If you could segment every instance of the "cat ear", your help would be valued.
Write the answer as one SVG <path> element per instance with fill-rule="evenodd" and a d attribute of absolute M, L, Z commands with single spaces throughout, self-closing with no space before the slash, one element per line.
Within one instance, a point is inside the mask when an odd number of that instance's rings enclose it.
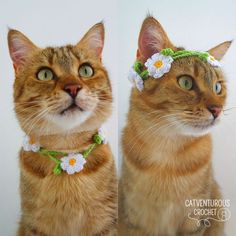
<path fill-rule="evenodd" d="M 224 42 L 216 46 L 208 51 L 210 55 L 212 55 L 215 59 L 220 60 L 221 60 L 229 48 L 232 42 L 233 41 L 228 41 Z"/>
<path fill-rule="evenodd" d="M 161 25 L 156 19 L 150 16 L 149 16 L 143 22 L 139 36 L 138 43 L 138 50 L 137 55 L 142 58 L 140 59 L 146 60 L 154 54 L 161 51 L 162 49 L 166 48 L 170 48 L 174 49 L 175 48 L 172 44 L 168 38 L 168 37 Z"/>
<path fill-rule="evenodd" d="M 12 59 L 15 70 L 22 65 L 23 65 L 26 60 L 37 48 L 27 37 L 20 32 L 16 30 L 12 30 L 11 28 L 8 33 L 8 45 L 11 58 Z"/>
<path fill-rule="evenodd" d="M 103 49 L 104 43 L 104 32 L 105 32 L 103 22 L 95 24 L 92 28 L 89 29 L 89 30 L 85 35 L 80 41 L 77 45 L 79 47 L 84 47 L 88 48 L 92 52 L 94 52 L 97 57 L 101 58 L 101 54 Z"/>

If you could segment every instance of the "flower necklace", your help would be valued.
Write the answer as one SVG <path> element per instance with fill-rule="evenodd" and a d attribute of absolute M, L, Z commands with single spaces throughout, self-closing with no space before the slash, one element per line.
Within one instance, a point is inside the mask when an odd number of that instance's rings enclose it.
<path fill-rule="evenodd" d="M 102 144 L 106 144 L 107 142 L 106 136 L 104 128 L 99 128 L 98 133 L 93 136 L 93 143 L 82 153 L 68 153 L 56 151 L 48 150 L 40 146 L 40 144 L 28 136 L 25 137 L 23 144 L 23 150 L 26 151 L 31 151 L 39 153 L 47 157 L 55 163 L 55 168 L 54 166 L 53 172 L 56 176 L 62 173 L 62 171 L 66 171 L 69 175 L 79 172 L 84 168 L 84 164 L 86 163 L 86 159 L 96 146 Z M 62 158 L 57 160 L 56 156 L 62 156 Z"/>
<path fill-rule="evenodd" d="M 132 84 L 136 86 L 139 91 L 142 91 L 144 87 L 144 80 L 145 80 L 150 76 L 151 76 L 155 79 L 160 78 L 166 73 L 170 72 L 172 62 L 180 58 L 192 56 L 196 56 L 202 60 L 207 62 L 214 67 L 220 67 L 220 62 L 217 60 L 207 52 L 194 51 L 184 50 L 174 52 L 172 49 L 168 48 L 161 50 L 160 53 L 157 53 L 151 56 L 144 64 L 144 66 L 141 61 L 136 61 L 130 71 L 128 79 L 130 80 Z"/>

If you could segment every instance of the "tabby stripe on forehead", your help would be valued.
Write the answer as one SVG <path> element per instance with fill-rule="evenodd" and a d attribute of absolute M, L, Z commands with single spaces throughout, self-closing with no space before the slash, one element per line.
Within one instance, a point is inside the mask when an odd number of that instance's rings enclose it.
<path fill-rule="evenodd" d="M 48 48 L 49 52 L 47 54 L 47 58 L 50 65 L 54 64 L 53 63 L 54 53 L 54 49 L 52 48 Z"/>
<path fill-rule="evenodd" d="M 220 75 L 218 73 L 216 69 L 213 70 L 218 80 L 220 79 Z"/>
<path fill-rule="evenodd" d="M 80 59 L 78 55 L 74 53 L 71 47 L 69 46 L 67 46 L 68 53 L 71 59 L 74 58 L 77 60 Z"/>
<path fill-rule="evenodd" d="M 70 56 L 69 49 L 66 47 L 61 48 L 63 49 L 64 56 L 70 58 Z"/>
<path fill-rule="evenodd" d="M 69 49 L 72 55 L 78 60 L 80 60 L 80 55 L 75 51 L 74 51 L 72 47 L 69 47 Z"/>
<path fill-rule="evenodd" d="M 209 87 L 211 87 L 213 75 L 212 73 L 212 69 L 207 65 L 206 66 L 205 62 L 200 61 L 196 61 L 194 67 L 194 72 L 195 74 L 195 69 L 196 71 L 197 67 L 201 67 L 204 71 L 204 76 L 202 77 Z M 198 75 L 199 73 L 199 68 L 198 70 Z M 196 75 L 195 75 L 196 77 L 198 76 Z"/>
<path fill-rule="evenodd" d="M 210 89 L 213 81 L 213 74 L 212 69 L 208 67 L 206 71 L 206 73 L 204 77 L 204 79 L 206 83 L 209 87 Z"/>
<path fill-rule="evenodd" d="M 194 64 L 194 76 L 197 77 L 199 76 L 199 65 L 196 61 Z"/>

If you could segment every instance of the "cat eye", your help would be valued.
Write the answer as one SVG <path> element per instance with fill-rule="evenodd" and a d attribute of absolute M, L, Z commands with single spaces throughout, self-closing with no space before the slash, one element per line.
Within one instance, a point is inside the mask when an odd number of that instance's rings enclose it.
<path fill-rule="evenodd" d="M 41 68 L 37 74 L 37 79 L 43 81 L 48 81 L 53 79 L 54 77 L 54 75 L 51 69 L 47 68 L 43 68 L 42 70 Z"/>
<path fill-rule="evenodd" d="M 193 80 L 190 76 L 184 75 L 182 77 L 181 75 L 178 79 L 178 83 L 180 87 L 186 90 L 191 90 L 193 86 Z"/>
<path fill-rule="evenodd" d="M 94 73 L 93 69 L 90 65 L 86 64 L 84 64 L 80 66 L 79 71 L 79 75 L 82 77 L 87 77 L 85 78 L 92 77 Z"/>
<path fill-rule="evenodd" d="M 220 82 L 216 82 L 213 86 L 213 90 L 216 94 L 220 94 L 222 90 L 222 86 Z"/>

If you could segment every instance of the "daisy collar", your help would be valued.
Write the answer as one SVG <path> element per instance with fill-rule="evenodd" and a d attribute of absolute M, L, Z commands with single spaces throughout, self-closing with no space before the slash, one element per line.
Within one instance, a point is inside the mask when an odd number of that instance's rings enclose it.
<path fill-rule="evenodd" d="M 212 56 L 207 52 L 194 51 L 184 50 L 174 52 L 171 48 L 167 48 L 151 56 L 151 58 L 148 58 L 144 65 L 139 61 L 136 61 L 130 71 L 129 74 L 128 78 L 134 86 L 138 87 L 137 88 L 140 92 L 143 90 L 144 86 L 144 80 L 145 80 L 150 76 L 154 78 L 155 79 L 161 78 L 162 76 L 170 71 L 172 62 L 177 59 L 185 57 L 194 56 L 199 58 L 204 61 L 206 61 L 211 65 L 214 67 L 219 67 L 221 66 L 219 61 L 218 61 Z"/>
<path fill-rule="evenodd" d="M 23 142 L 23 150 L 26 151 L 30 151 L 39 153 L 47 157 L 55 163 L 55 168 L 54 166 L 53 172 L 55 175 L 59 175 L 64 171 L 68 173 L 69 175 L 80 172 L 83 169 L 86 162 L 86 159 L 96 146 L 100 144 L 107 144 L 106 133 L 104 127 L 101 127 L 98 131 L 98 133 L 93 136 L 93 143 L 82 153 L 68 153 L 49 150 L 46 149 L 40 146 L 40 144 L 35 140 L 26 136 Z M 59 159 L 55 157 L 61 157 L 63 158 Z"/>

